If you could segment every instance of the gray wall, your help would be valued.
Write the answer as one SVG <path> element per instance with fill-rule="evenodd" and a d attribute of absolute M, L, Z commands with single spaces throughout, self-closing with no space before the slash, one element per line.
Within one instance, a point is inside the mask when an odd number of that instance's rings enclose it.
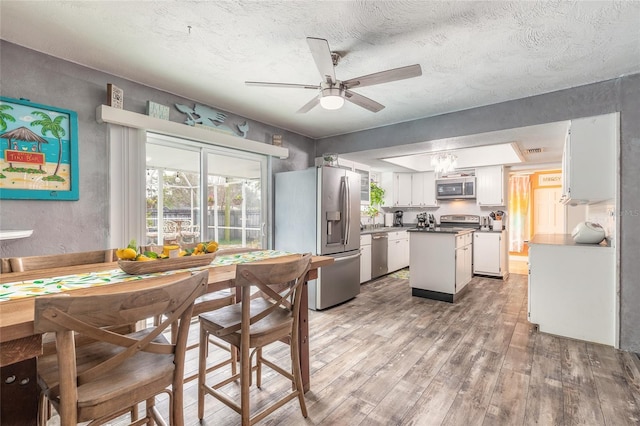
<path fill-rule="evenodd" d="M 620 111 L 621 115 L 620 164 L 620 210 L 618 216 L 620 227 L 619 241 L 620 259 L 620 286 L 621 298 L 620 317 L 621 327 L 620 344 L 623 349 L 640 352 L 640 265 L 638 259 L 640 252 L 640 138 L 640 74 L 532 97 L 404 123 L 318 140 L 316 147 L 316 152 L 348 153 L 377 148 L 395 146 L 456 136 L 467 135 L 547 123 Z"/>
<path fill-rule="evenodd" d="M 5 97 L 28 99 L 33 102 L 72 110 L 78 112 L 80 196 L 78 201 L 12 200 L 0 200 L 0 229 L 34 229 L 32 237 L 24 239 L 2 241 L 0 245 L 0 257 L 23 256 L 82 251 L 107 248 L 109 228 L 108 217 L 109 203 L 108 149 L 106 135 L 107 124 L 96 123 L 95 113 L 97 106 L 105 103 L 107 83 L 113 83 L 124 90 L 124 109 L 145 114 L 147 99 L 171 107 L 170 120 L 182 123 L 186 117 L 172 106 L 176 103 L 194 105 L 193 101 L 33 51 L 5 41 L 0 41 L 0 94 Z M 272 134 L 283 134 L 283 147 L 289 148 L 290 157 L 284 160 L 273 159 L 273 172 L 305 168 L 313 165 L 315 153 L 312 139 L 248 119 L 249 125 L 248 139 L 270 143 Z M 228 113 L 227 123 L 244 123 L 245 118 Z"/>

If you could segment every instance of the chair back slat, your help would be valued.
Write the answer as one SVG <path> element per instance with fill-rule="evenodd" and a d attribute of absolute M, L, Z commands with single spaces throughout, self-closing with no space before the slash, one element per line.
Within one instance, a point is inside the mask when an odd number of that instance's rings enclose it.
<path fill-rule="evenodd" d="M 249 320 L 218 331 L 218 335 L 230 334 L 244 328 L 248 332 L 250 326 L 255 324 L 268 316 L 277 309 L 286 309 L 297 323 L 301 294 L 300 287 L 307 280 L 312 254 L 308 253 L 293 261 L 268 263 L 251 263 L 237 265 L 235 285 L 242 288 L 242 304 L 243 316 Z M 269 306 L 259 312 L 249 312 L 252 297 L 258 295 L 269 302 Z M 251 296 L 251 286 L 260 290 L 255 294 Z"/>
<path fill-rule="evenodd" d="M 102 250 L 39 256 L 16 257 L 9 258 L 11 272 L 20 272 L 59 267 L 64 267 L 87 264 L 112 262 L 117 260 L 114 249 Z"/>
<path fill-rule="evenodd" d="M 7 273 L 12 272 L 11 264 L 10 262 L 10 258 L 1 258 L 0 261 L 0 273 Z"/>

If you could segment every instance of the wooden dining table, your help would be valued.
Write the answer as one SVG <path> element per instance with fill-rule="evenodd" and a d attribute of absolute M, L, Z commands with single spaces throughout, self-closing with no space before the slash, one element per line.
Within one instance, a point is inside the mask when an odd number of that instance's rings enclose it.
<path fill-rule="evenodd" d="M 42 336 L 34 331 L 34 296 L 0 302 L 0 370 L 2 374 L 2 425 L 18 424 L 23 425 L 35 424 L 35 414 L 27 415 L 35 407 L 37 411 L 36 360 L 42 353 Z M 113 270 L 119 268 L 117 262 L 90 264 L 59 268 L 44 269 L 33 271 L 4 273 L 0 275 L 0 285 L 15 282 Z M 92 287 L 72 289 L 75 295 L 113 293 L 132 289 L 151 288 L 191 274 L 188 269 L 167 275 L 156 276 Z M 310 390 L 309 365 L 308 300 L 306 284 L 303 291 L 299 325 L 300 356 L 303 382 L 305 392 Z M 208 266 L 209 274 L 208 292 L 214 292 L 234 287 L 236 264 L 218 265 L 213 264 Z M 332 264 L 334 258 L 325 256 L 312 256 L 309 280 L 317 279 L 318 268 Z M 290 259 L 292 255 L 282 255 L 262 260 L 259 262 L 277 262 Z M 18 416 L 14 422 L 9 419 Z"/>

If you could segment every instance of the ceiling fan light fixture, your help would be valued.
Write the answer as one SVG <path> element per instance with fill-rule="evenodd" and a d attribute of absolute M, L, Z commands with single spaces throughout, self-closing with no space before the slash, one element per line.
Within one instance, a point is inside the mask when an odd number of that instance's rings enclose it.
<path fill-rule="evenodd" d="M 324 109 L 331 110 L 336 110 L 341 108 L 344 104 L 344 98 L 339 88 L 323 88 L 321 93 L 320 104 Z"/>

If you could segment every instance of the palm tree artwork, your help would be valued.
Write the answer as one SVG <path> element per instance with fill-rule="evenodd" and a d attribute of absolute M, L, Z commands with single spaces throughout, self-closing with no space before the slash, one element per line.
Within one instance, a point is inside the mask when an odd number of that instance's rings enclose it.
<path fill-rule="evenodd" d="M 14 108 L 13 107 L 9 105 L 3 104 L 1 105 L 0 106 L 0 132 L 4 132 L 7 128 L 7 121 L 14 122 L 15 122 L 15 118 L 11 115 L 7 113 L 3 112 L 6 110 L 10 110 Z M 8 143 L 8 149 L 11 149 L 10 142 L 9 140 Z"/>
<path fill-rule="evenodd" d="M 31 126 L 41 126 L 41 134 L 46 137 L 47 133 L 51 133 L 53 137 L 58 140 L 58 156 L 56 168 L 52 176 L 42 178 L 45 180 L 65 180 L 57 176 L 60 167 L 62 156 L 62 137 L 67 134 L 61 124 L 64 119 L 64 116 L 59 115 L 52 120 L 49 115 L 41 111 L 33 111 L 32 114 L 41 118 L 38 120 L 31 121 Z"/>

